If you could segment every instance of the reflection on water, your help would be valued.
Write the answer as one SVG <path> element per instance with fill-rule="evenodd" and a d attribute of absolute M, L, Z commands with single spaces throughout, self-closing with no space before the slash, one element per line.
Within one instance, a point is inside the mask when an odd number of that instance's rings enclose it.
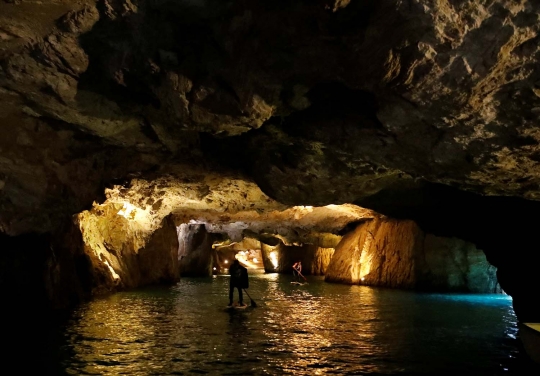
<path fill-rule="evenodd" d="M 292 277 L 273 274 L 250 275 L 250 294 L 258 306 L 241 311 L 224 309 L 228 299 L 228 276 L 218 276 L 208 280 L 184 279 L 172 288 L 156 288 L 121 293 L 86 304 L 76 311 L 63 332 L 63 340 L 58 343 L 60 368 L 73 375 L 93 374 L 168 375 L 210 374 L 219 375 L 356 375 L 363 374 L 386 375 L 524 375 L 527 367 L 533 367 L 520 356 L 516 322 L 509 297 L 499 295 L 453 295 L 419 294 L 401 291 L 324 283 L 321 277 L 312 277 L 309 284 L 302 286 L 289 284 Z"/>

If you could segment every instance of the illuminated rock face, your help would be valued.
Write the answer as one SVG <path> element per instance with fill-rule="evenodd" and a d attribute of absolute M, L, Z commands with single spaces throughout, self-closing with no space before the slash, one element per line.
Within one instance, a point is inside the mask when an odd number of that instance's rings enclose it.
<path fill-rule="evenodd" d="M 301 259 L 303 267 L 302 268 L 302 274 L 320 275 L 324 275 L 335 251 L 334 248 L 325 248 L 319 247 L 315 245 L 308 245 L 306 251 Z"/>
<path fill-rule="evenodd" d="M 94 200 L 102 201 L 105 186 L 139 177 L 155 180 L 168 174 L 171 161 L 187 163 L 196 170 L 203 165 L 240 171 L 281 204 L 304 205 L 355 203 L 393 217 L 414 219 L 425 232 L 472 241 L 498 268 L 502 286 L 512 296 L 518 317 L 540 322 L 540 310 L 528 295 L 540 289 L 537 273 L 540 252 L 536 252 L 540 186 L 538 34 L 538 1 L 415 1 L 411 0 L 284 2 L 175 1 L 171 2 L 112 0 L 82 2 L 66 1 L 0 1 L 0 232 L 12 236 L 55 235 L 71 216 L 89 208 Z M 227 194 L 206 196 L 205 172 L 196 185 L 187 179 L 190 197 L 225 198 Z M 160 197 L 151 197 L 149 206 L 160 206 Z M 156 183 L 152 195 L 164 192 Z M 218 202 L 225 212 L 228 203 Z"/>
<path fill-rule="evenodd" d="M 496 268 L 488 263 L 483 252 L 477 249 L 471 244 L 455 238 L 443 238 L 424 233 L 412 220 L 373 219 L 360 225 L 352 232 L 345 236 L 337 247 L 326 274 L 325 281 L 336 282 L 442 292 L 454 291 L 484 293 L 492 293 L 501 291 L 496 279 Z"/>
<path fill-rule="evenodd" d="M 307 275 L 324 275 L 334 252 L 334 248 L 323 248 L 316 245 L 288 246 L 281 244 L 274 246 L 263 244 L 262 251 L 264 267 L 266 272 L 292 273 L 292 265 L 297 261 L 302 261 L 302 274 Z"/>
<path fill-rule="evenodd" d="M 104 289 L 113 291 L 119 288 L 127 288 L 159 283 L 171 283 L 179 279 L 178 256 L 178 242 L 176 234 L 176 227 L 170 217 L 165 217 L 155 228 L 150 231 L 137 222 L 118 214 L 122 210 L 122 206 L 108 205 L 89 212 L 85 211 L 78 216 L 79 227 L 84 241 L 84 251 L 88 258 L 93 269 L 99 272 L 100 276 L 92 287 L 92 294 L 101 293 Z"/>

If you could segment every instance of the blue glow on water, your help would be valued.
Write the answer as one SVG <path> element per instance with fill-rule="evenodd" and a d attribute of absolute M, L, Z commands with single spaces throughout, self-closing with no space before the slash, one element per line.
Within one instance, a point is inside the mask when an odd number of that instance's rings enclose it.
<path fill-rule="evenodd" d="M 227 310 L 229 277 L 222 276 L 206 279 L 184 279 L 174 287 L 158 287 L 120 293 L 85 304 L 75 312 L 59 334 L 63 339 L 55 344 L 56 364 L 50 367 L 71 375 L 98 374 L 168 375 L 173 374 L 248 375 L 493 375 L 536 375 L 533 365 L 523 357 L 516 334 L 517 324 L 510 297 L 506 295 L 433 294 L 326 283 L 320 277 L 309 277 L 309 284 L 301 286 L 291 284 L 292 277 L 276 274 L 251 274 L 249 292 L 258 307 L 239 311 Z"/>

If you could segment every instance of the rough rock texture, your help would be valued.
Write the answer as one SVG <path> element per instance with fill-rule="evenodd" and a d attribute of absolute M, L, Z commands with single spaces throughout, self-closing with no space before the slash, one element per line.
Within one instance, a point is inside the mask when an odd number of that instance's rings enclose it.
<path fill-rule="evenodd" d="M 247 268 L 264 268 L 261 250 L 261 242 L 257 239 L 247 237 L 238 242 L 234 242 L 229 239 L 220 242 L 216 242 L 212 245 L 215 252 L 213 259 L 214 274 L 228 274 L 228 269 L 230 265 L 230 262 L 236 258 Z M 256 258 L 256 262 L 252 259 Z"/>
<path fill-rule="evenodd" d="M 425 234 L 423 246 L 424 262 L 421 266 L 422 272 L 418 277 L 417 287 L 424 290 L 428 289 L 439 290 L 461 290 L 465 286 L 467 291 L 478 293 L 493 293 L 502 292 L 496 276 L 496 268 L 487 262 L 485 254 L 470 243 L 459 239 L 438 237 L 429 234 Z"/>
<path fill-rule="evenodd" d="M 140 278 L 138 285 L 160 284 L 164 283 L 168 284 L 178 281 L 180 274 L 178 259 L 179 244 L 178 239 L 175 235 L 177 234 L 177 229 L 173 221 L 170 217 L 166 217 L 162 222 L 162 226 L 152 233 L 150 238 L 142 249 L 138 253 L 138 258 Z"/>
<path fill-rule="evenodd" d="M 105 288 L 112 291 L 118 288 L 127 288 L 159 283 L 169 283 L 178 280 L 179 275 L 178 260 L 178 242 L 176 234 L 176 227 L 170 217 L 166 217 L 153 231 L 149 231 L 131 218 L 127 218 L 120 214 L 122 206 L 107 205 L 101 207 L 97 206 L 91 211 L 82 212 L 78 217 L 78 224 L 83 236 L 85 252 L 89 258 L 93 268 L 102 272 L 101 283 L 94 287 L 101 289 Z"/>
<path fill-rule="evenodd" d="M 303 274 L 320 275 L 325 275 L 329 264 L 335 251 L 335 248 L 324 248 L 312 245 L 308 245 L 302 258 L 302 266 L 303 264 L 302 272 Z"/>
<path fill-rule="evenodd" d="M 165 216 L 173 213 L 174 221 L 179 225 L 186 223 L 195 224 L 204 224 L 208 232 L 220 234 L 235 242 L 239 242 L 248 237 L 262 238 L 268 241 L 283 242 L 290 245 L 295 243 L 326 244 L 337 244 L 340 232 L 346 231 L 349 224 L 371 218 L 375 215 L 373 211 L 349 204 L 320 207 L 303 206 L 289 207 L 272 199 L 262 192 L 257 185 L 240 174 L 221 172 L 203 168 L 195 169 L 186 165 L 170 165 L 167 174 L 163 172 L 146 179 L 133 179 L 105 190 L 105 201 L 101 204 L 94 203 L 101 208 L 108 205 L 119 206 L 141 226 L 152 232 Z"/>
<path fill-rule="evenodd" d="M 540 308 L 531 297 L 540 287 L 536 274 L 540 253 L 536 251 L 540 187 L 538 118 L 540 111 L 539 0 L 392 0 L 291 2 L 198 0 L 194 1 L 105 0 L 93 1 L 7 1 L 0 4 L 0 232 L 23 242 L 32 242 L 34 234 L 53 235 L 73 214 L 90 209 L 93 201 L 103 202 L 103 189 L 134 177 L 153 179 L 169 173 L 169 165 L 180 162 L 196 168 L 209 165 L 241 172 L 280 204 L 321 206 L 326 204 L 355 203 L 394 217 L 414 219 L 425 232 L 473 242 L 498 269 L 500 283 L 512 297 L 519 320 L 540 322 Z"/>
<path fill-rule="evenodd" d="M 413 221 L 378 218 L 359 225 L 356 230 L 344 236 L 337 248 L 326 273 L 325 281 L 409 289 L 428 291 L 492 293 L 501 291 L 496 279 L 496 269 L 487 262 L 485 255 L 472 244 L 456 239 L 443 238 L 424 233 Z"/>
<path fill-rule="evenodd" d="M 189 225 L 185 224 L 178 227 L 178 240 L 179 244 L 178 253 L 180 271 L 180 275 L 184 277 L 207 277 L 212 276 L 212 272 L 214 251 L 212 245 L 215 239 L 215 236 L 207 232 L 204 225 Z"/>

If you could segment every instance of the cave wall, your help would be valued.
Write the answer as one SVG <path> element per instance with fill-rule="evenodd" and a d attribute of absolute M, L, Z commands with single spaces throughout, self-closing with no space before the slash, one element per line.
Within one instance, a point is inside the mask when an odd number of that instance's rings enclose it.
<path fill-rule="evenodd" d="M 323 248 L 316 245 L 306 245 L 302 247 L 303 252 L 301 260 L 302 262 L 302 274 L 313 275 L 325 275 L 328 266 L 334 253 L 334 248 Z"/>
<path fill-rule="evenodd" d="M 4 235 L 0 235 L 0 246 L 2 250 L 0 253 L 0 282 L 3 287 L 3 297 L 7 303 L 2 313 L 9 314 L 12 309 L 15 310 L 21 307 L 27 308 L 29 307 L 40 310 L 50 304 L 47 298 L 47 290 L 44 281 L 44 274 L 46 271 L 46 264 L 49 253 L 49 239 L 47 236 L 38 234 L 29 234 L 21 236 L 13 237 Z"/>
<path fill-rule="evenodd" d="M 540 309 L 531 297 L 540 287 L 535 271 L 540 259 L 535 236 L 539 198 L 538 145 L 538 1 L 438 1 L 428 2 L 384 0 L 363 2 L 331 1 L 295 3 L 238 2 L 230 6 L 213 2 L 195 9 L 187 3 L 108 1 L 103 3 L 49 2 L 0 2 L 0 17 L 5 26 L 0 35 L 0 193 L 0 232 L 14 236 L 50 232 L 101 195 L 105 183 L 160 166 L 172 155 L 199 160 L 211 150 L 223 150 L 213 158 L 250 172 L 266 193 L 284 203 L 312 205 L 351 201 L 391 216 L 414 219 L 426 233 L 463 238 L 479 246 L 498 269 L 499 281 L 513 298 L 517 315 L 530 321 L 540 322 Z M 425 177 L 424 183 L 442 183 L 445 192 L 425 192 L 410 176 Z M 223 135 L 250 134 L 236 144 L 217 137 L 207 142 L 198 132 Z M 447 190 L 451 188 L 479 194 L 471 200 Z M 501 195 L 497 204 L 486 195 Z M 203 31 L 185 37 L 193 27 Z M 413 186 L 409 193 L 400 192 L 407 185 Z"/>
<path fill-rule="evenodd" d="M 292 265 L 299 260 L 302 262 L 302 275 L 324 275 L 334 252 L 334 248 L 323 248 L 316 245 L 307 244 L 299 246 L 288 246 L 281 243 L 276 246 L 272 246 L 262 243 L 261 251 L 263 258 L 264 270 L 269 273 L 292 273 Z M 273 260 L 278 264 L 275 266 Z M 274 258 L 270 255 L 274 253 Z"/>
<path fill-rule="evenodd" d="M 212 276 L 213 272 L 212 268 L 214 263 L 213 259 L 215 252 L 212 246 L 216 236 L 206 231 L 205 225 L 181 224 L 177 229 L 179 247 L 178 248 L 178 255 L 180 275 L 184 277 L 208 277 Z"/>
<path fill-rule="evenodd" d="M 489 263 L 483 251 L 476 248 L 474 244 L 455 238 L 438 237 L 431 234 L 425 234 L 423 245 L 423 263 L 420 263 L 420 271 L 417 278 L 417 288 L 423 290 L 460 290 L 465 286 L 467 291 L 475 293 L 498 293 L 503 292 L 497 280 L 497 268 Z"/>
<path fill-rule="evenodd" d="M 274 273 L 278 272 L 279 261 L 278 252 L 279 248 L 279 244 L 275 245 L 271 245 L 261 242 L 261 251 L 263 262 L 264 269 L 266 273 Z"/>
<path fill-rule="evenodd" d="M 288 246 L 282 243 L 275 246 L 270 246 L 263 243 L 262 248 L 263 262 L 265 271 L 271 273 L 275 272 L 280 273 L 292 273 L 292 265 L 298 260 L 302 260 L 305 254 L 306 248 L 302 246 Z M 277 263 L 275 265 L 273 260 Z"/>
<path fill-rule="evenodd" d="M 171 217 L 168 216 L 163 219 L 162 224 L 150 237 L 144 247 L 137 252 L 140 277 L 139 281 L 139 285 L 143 285 L 163 283 L 172 283 L 178 281 L 180 274 L 178 259 L 178 254 L 179 244 L 177 234 L 177 229 Z"/>
<path fill-rule="evenodd" d="M 325 279 L 329 282 L 335 282 L 420 290 L 424 291 L 493 293 L 501 291 L 496 278 L 496 268 L 488 263 L 484 254 L 472 244 L 458 239 L 438 237 L 423 232 L 414 221 L 378 218 L 361 224 L 352 232 L 344 236 L 337 248 L 328 268 Z"/>
<path fill-rule="evenodd" d="M 95 207 L 90 211 L 84 211 L 78 215 L 78 224 L 83 237 L 85 253 L 88 257 L 93 268 L 101 272 L 101 283 L 95 288 L 110 290 L 129 288 L 158 283 L 170 283 L 178 280 L 178 262 L 177 258 L 178 242 L 175 225 L 170 217 L 165 217 L 152 228 L 148 228 L 143 224 L 119 214 L 122 209 L 122 205 L 111 204 Z"/>
<path fill-rule="evenodd" d="M 85 245 L 82 234 L 74 218 L 63 226 L 51 240 L 50 248 L 46 262 L 46 268 L 44 276 L 47 297 L 51 307 L 56 309 L 60 308 L 64 309 L 72 307 L 76 304 L 89 299 L 93 296 L 113 291 L 109 273 L 103 267 L 92 265 L 90 257 L 85 251 Z"/>

